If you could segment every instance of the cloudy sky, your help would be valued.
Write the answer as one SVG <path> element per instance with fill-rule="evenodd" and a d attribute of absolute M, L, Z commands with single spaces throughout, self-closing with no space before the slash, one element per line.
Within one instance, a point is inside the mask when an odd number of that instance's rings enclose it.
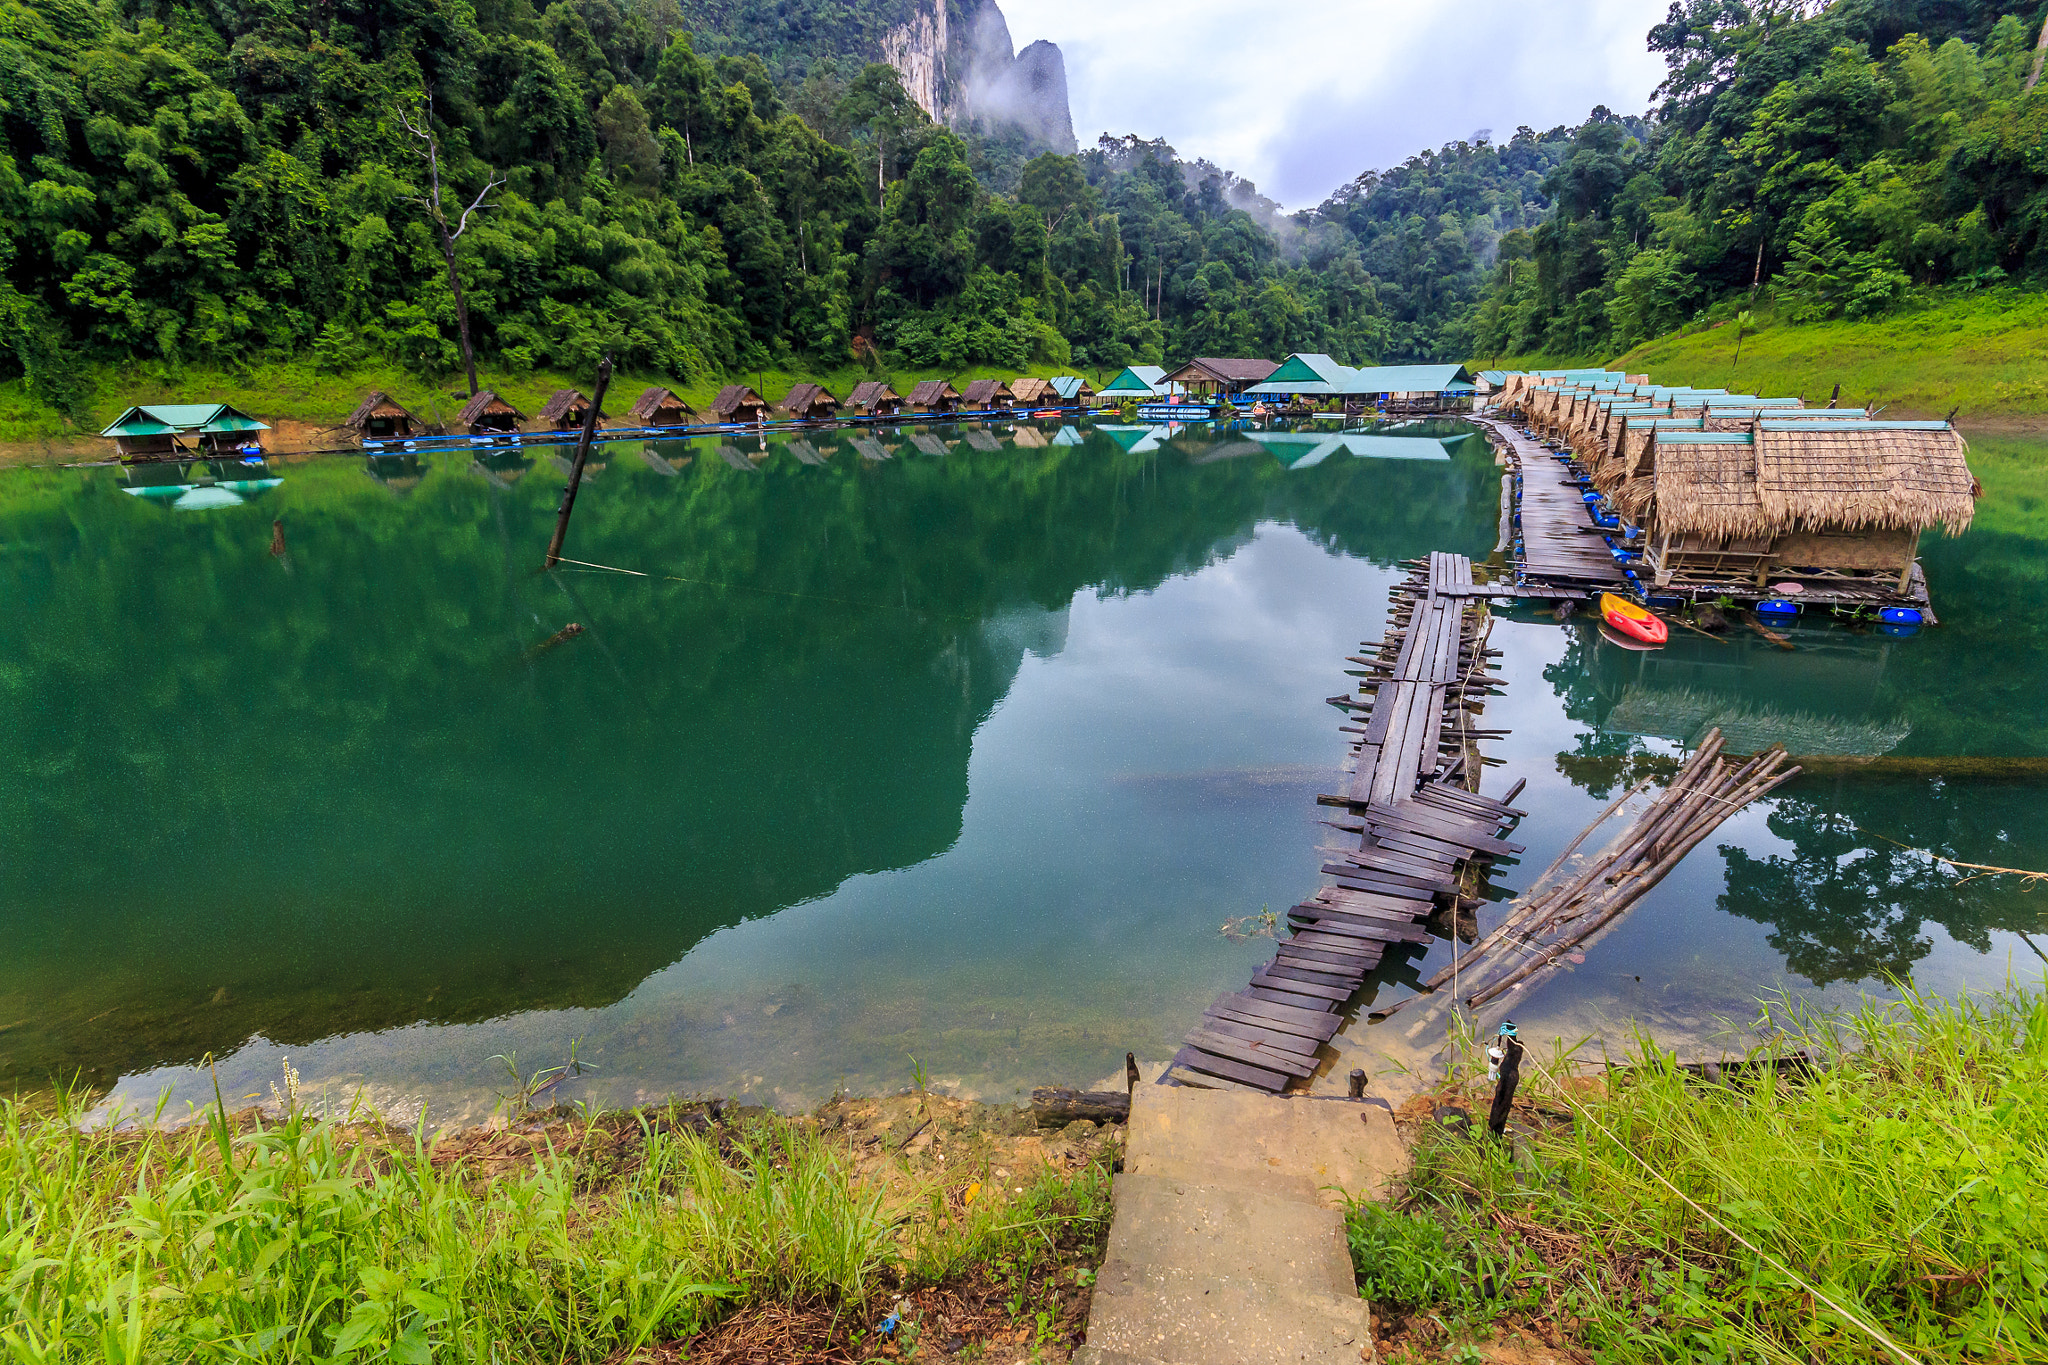
<path fill-rule="evenodd" d="M 1293 0 L 1285 5 L 1234 0 L 999 0 L 1017 48 L 1047 38 L 1063 49 L 1076 133 L 1085 148 L 1102 132 L 1163 136 L 1187 159 L 1203 156 L 1255 181 L 1260 191 L 1292 208 L 1312 206 L 1363 169 L 1387 167 L 1422 149 L 1490 129 L 1502 140 L 1521 123 L 1540 129 L 1579 122 L 1595 104 L 1639 114 L 1663 73 L 1662 61 L 1645 50 L 1645 34 L 1665 14 L 1669 0 L 1575 0 L 1537 6 L 1505 0 Z"/>

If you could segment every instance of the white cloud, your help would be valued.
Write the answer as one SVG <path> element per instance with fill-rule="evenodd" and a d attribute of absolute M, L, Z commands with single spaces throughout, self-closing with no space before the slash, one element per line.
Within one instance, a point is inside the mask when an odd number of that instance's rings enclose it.
<path fill-rule="evenodd" d="M 1043 37 L 1058 43 L 1065 58 L 1075 130 L 1085 148 L 1102 132 L 1167 138 L 1185 158 L 1206 157 L 1253 180 L 1262 192 L 1292 207 L 1311 206 L 1364 169 L 1384 169 L 1416 152 L 1490 128 L 1502 140 L 1519 124 L 1544 128 L 1579 122 L 1597 104 L 1624 114 L 1642 112 L 1665 68 L 1645 47 L 1645 34 L 1664 15 L 1668 0 L 1592 0 L 1539 8 L 1499 0 L 1399 5 L 1352 0 L 1295 0 L 1292 4 L 1248 6 L 1233 0 L 999 0 L 1018 46 Z"/>

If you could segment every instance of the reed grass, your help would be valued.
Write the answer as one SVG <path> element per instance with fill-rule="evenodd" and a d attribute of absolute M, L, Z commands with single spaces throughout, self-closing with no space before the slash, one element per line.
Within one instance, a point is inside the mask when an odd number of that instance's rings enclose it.
<path fill-rule="evenodd" d="M 577 1361 L 621 1360 L 647 1344 L 685 1339 L 724 1313 L 767 1301 L 860 1306 L 904 1272 L 944 1273 L 984 1256 L 1005 1255 L 1048 1228 L 1071 1227 L 1080 1204 L 1106 1228 L 1106 1180 L 1046 1176 L 1028 1199 L 1004 1201 L 947 1234 L 927 1233 L 907 1257 L 881 1193 L 851 1175 L 845 1156 L 807 1129 L 772 1119 L 710 1137 L 644 1123 L 636 1161 L 599 1179 L 557 1149 L 489 1177 L 415 1132 L 408 1141 L 292 1109 L 282 1123 L 233 1124 L 217 1109 L 204 1125 L 172 1130 L 149 1120 L 117 1129 L 86 1129 L 62 1099 L 52 1111 L 0 1100 L 0 1349 L 10 1361 Z"/>
<path fill-rule="evenodd" d="M 1525 1093 L 1576 1116 L 1571 1124 L 1528 1138 L 1519 1167 L 1491 1140 L 1434 1135 L 1419 1148 L 1407 1208 L 1443 1227 L 1466 1267 L 1520 1253 L 1511 1281 L 1498 1286 L 1499 1302 L 1579 1325 L 1576 1333 L 1605 1360 L 1899 1361 L 2048 1359 L 2048 1204 L 2039 1195 L 2048 1171 L 2048 995 L 2025 991 L 1949 1002 L 1905 992 L 1901 1001 L 1818 1015 L 1779 1001 L 1770 1012 L 1783 1051 L 1802 1047 L 1822 1065 L 1804 1078 L 1766 1073 L 1746 1085 L 1702 1085 L 1643 1039 L 1623 1083 L 1592 1099 L 1571 1091 L 1556 1067 L 1524 1067 Z"/>

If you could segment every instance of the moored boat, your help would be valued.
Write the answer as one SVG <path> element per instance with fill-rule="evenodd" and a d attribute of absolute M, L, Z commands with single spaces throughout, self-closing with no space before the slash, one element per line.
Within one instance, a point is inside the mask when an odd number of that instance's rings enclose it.
<path fill-rule="evenodd" d="M 1602 593 L 1600 600 L 1600 608 L 1603 621 L 1615 631 L 1644 645 L 1653 647 L 1665 644 L 1668 639 L 1668 627 L 1662 619 L 1646 608 L 1612 593 Z"/>

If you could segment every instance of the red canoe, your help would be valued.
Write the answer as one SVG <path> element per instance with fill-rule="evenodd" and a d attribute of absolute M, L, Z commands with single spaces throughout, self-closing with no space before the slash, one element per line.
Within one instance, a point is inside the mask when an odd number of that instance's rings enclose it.
<path fill-rule="evenodd" d="M 1606 624 L 1622 635 L 1650 646 L 1661 646 L 1668 641 L 1668 627 L 1662 619 L 1647 609 L 1612 593 L 1603 593 L 1600 600 L 1602 618 Z"/>

